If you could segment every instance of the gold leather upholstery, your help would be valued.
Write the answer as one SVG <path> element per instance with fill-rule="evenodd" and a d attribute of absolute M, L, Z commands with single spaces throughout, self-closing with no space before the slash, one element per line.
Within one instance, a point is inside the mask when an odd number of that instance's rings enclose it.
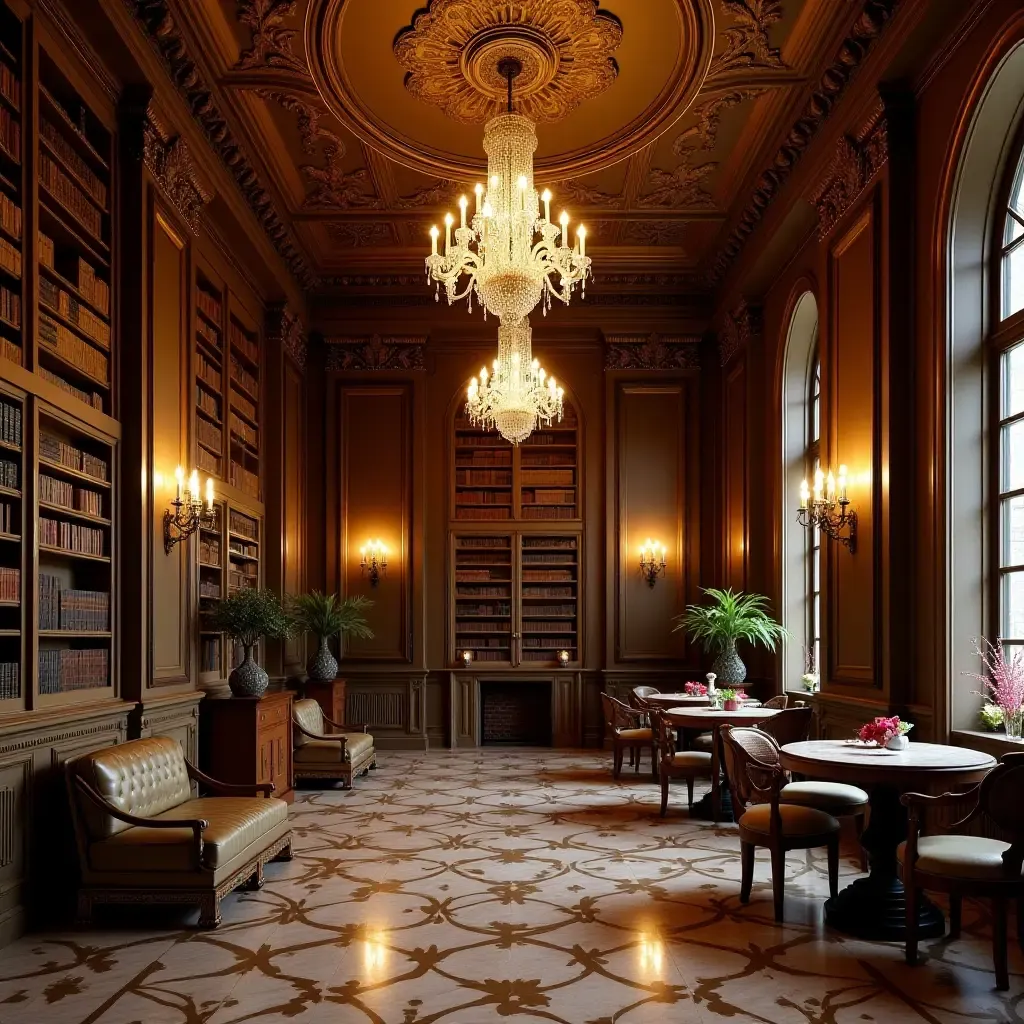
<path fill-rule="evenodd" d="M 674 753 L 672 760 L 672 764 L 679 767 L 700 766 L 706 766 L 710 769 L 712 758 L 711 752 L 686 750 Z"/>
<path fill-rule="evenodd" d="M 617 734 L 622 740 L 627 741 L 634 740 L 651 742 L 653 733 L 651 728 L 636 728 L 628 729 L 619 729 Z"/>
<path fill-rule="evenodd" d="M 780 791 L 780 802 L 813 807 L 837 816 L 849 815 L 859 808 L 864 809 L 869 801 L 869 796 L 865 791 L 855 786 L 839 783 L 820 781 L 807 781 L 786 784 Z"/>
<path fill-rule="evenodd" d="M 840 830 L 840 824 L 834 817 L 819 810 L 794 804 L 780 804 L 779 809 L 783 836 L 800 836 L 823 835 Z M 748 808 L 738 821 L 739 828 L 766 834 L 770 832 L 771 812 L 771 804 L 758 804 Z"/>
<path fill-rule="evenodd" d="M 343 736 L 346 740 L 344 760 L 350 762 L 360 760 L 364 754 L 373 748 L 373 737 L 369 734 L 360 732 L 358 733 L 338 733 L 329 738 L 315 739 L 304 737 L 305 741 L 301 746 L 297 746 L 293 754 L 295 762 L 324 764 L 329 763 L 342 763 L 342 745 L 339 741 Z"/>
<path fill-rule="evenodd" d="M 1007 877 L 1003 865 L 1002 854 L 1011 848 L 1008 843 L 982 837 L 955 835 L 921 836 L 918 840 L 918 857 L 914 865 L 916 871 L 953 878 L 998 880 Z M 905 862 L 906 846 L 905 842 L 898 847 L 897 856 L 901 864 Z"/>
<path fill-rule="evenodd" d="M 325 735 L 325 723 L 322 709 L 317 701 L 311 698 L 304 698 L 294 702 L 292 708 L 293 722 L 303 728 L 293 728 L 294 740 L 294 747 L 298 749 L 310 742 L 310 738 L 304 734 L 302 730 L 319 735 Z"/>

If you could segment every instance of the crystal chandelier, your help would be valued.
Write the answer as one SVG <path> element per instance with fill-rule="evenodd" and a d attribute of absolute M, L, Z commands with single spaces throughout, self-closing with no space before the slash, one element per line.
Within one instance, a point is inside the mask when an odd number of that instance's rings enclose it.
<path fill-rule="evenodd" d="M 436 282 L 436 295 L 443 283 L 449 304 L 466 297 L 471 310 L 474 289 L 485 311 L 496 315 L 503 325 L 518 324 L 542 301 L 545 314 L 553 297 L 568 305 L 574 287 L 579 284 L 583 293 L 592 262 L 586 255 L 586 230 L 581 224 L 576 230 L 576 245 L 570 243 L 568 214 L 563 211 L 556 226 L 550 220 L 551 191 L 545 190 L 539 197 L 534 187 L 533 155 L 537 147 L 536 129 L 530 119 L 512 112 L 512 83 L 522 70 L 521 61 L 507 56 L 498 63 L 498 71 L 508 82 L 508 112 L 491 119 L 484 128 L 484 147 L 488 160 L 487 187 L 475 185 L 476 207 L 471 222 L 467 226 L 467 196 L 460 197 L 460 226 L 453 231 L 453 215 L 446 213 L 443 252 L 439 252 L 439 229 L 431 227 L 432 254 L 425 259 L 428 279 Z"/>
<path fill-rule="evenodd" d="M 563 391 L 553 377 L 549 377 L 532 356 L 531 329 L 527 320 L 523 319 L 518 324 L 500 324 L 498 356 L 493 362 L 493 374 L 483 367 L 478 378 L 474 377 L 468 387 L 466 409 L 471 422 L 485 429 L 494 428 L 515 446 L 525 440 L 538 425 L 547 425 L 561 419 L 563 408 Z"/>

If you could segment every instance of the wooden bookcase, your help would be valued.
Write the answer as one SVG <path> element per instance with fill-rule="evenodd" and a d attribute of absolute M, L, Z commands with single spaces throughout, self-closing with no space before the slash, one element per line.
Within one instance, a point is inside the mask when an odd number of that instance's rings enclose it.
<path fill-rule="evenodd" d="M 201 273 L 197 273 L 196 288 L 195 353 L 195 421 L 196 465 L 201 473 L 206 473 L 224 480 L 224 384 L 225 350 L 223 332 L 224 294 Z"/>
<path fill-rule="evenodd" d="M 229 386 L 228 397 L 229 481 L 238 490 L 256 500 L 260 499 L 260 334 L 243 322 L 239 313 L 233 310 L 229 318 Z"/>
<path fill-rule="evenodd" d="M 113 370 L 116 352 L 111 285 L 115 256 L 111 201 L 115 151 L 114 115 L 62 57 L 41 44 L 35 21 L 15 14 L 29 8 L 0 1 L 0 717 L 91 702 L 119 693 L 116 522 L 118 502 L 118 447 L 120 438 Z"/>

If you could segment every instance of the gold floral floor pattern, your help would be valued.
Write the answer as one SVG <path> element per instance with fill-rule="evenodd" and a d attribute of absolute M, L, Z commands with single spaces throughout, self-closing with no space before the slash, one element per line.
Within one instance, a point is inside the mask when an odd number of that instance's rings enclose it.
<path fill-rule="evenodd" d="M 965 905 L 963 939 L 923 943 L 924 965 L 906 968 L 900 946 L 853 941 L 825 929 L 820 920 L 827 887 L 823 857 L 793 854 L 787 864 L 786 925 L 773 923 L 768 859 L 759 852 L 751 904 L 739 904 L 740 857 L 735 829 L 689 821 L 678 789 L 668 818 L 658 817 L 658 790 L 644 774 L 611 782 L 608 757 L 595 752 L 485 751 L 380 754 L 380 769 L 350 790 L 303 791 L 292 807 L 297 852 L 293 862 L 269 865 L 265 889 L 226 899 L 223 925 L 213 933 L 191 930 L 183 918 L 110 915 L 93 930 L 30 936 L 0 951 L 0 1020 L 5 1024 L 163 1024 L 230 1024 L 296 1021 L 305 1024 L 476 1024 L 512 1019 L 567 1024 L 757 1022 L 804 1024 L 923 1021 L 938 1024 L 1021 1021 L 1023 962 L 1014 942 L 1010 993 L 994 992 L 985 907 Z M 843 864 L 844 885 L 857 871 L 851 847 Z"/>

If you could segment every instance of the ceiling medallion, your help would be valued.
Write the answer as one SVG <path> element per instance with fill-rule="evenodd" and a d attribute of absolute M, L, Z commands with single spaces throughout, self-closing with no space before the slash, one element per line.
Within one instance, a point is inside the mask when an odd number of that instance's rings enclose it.
<path fill-rule="evenodd" d="M 514 58 L 523 67 L 517 87 L 521 113 L 538 123 L 563 119 L 582 102 L 601 93 L 613 83 L 619 70 L 612 54 L 622 39 L 622 27 L 616 16 L 598 8 L 594 0 L 537 0 L 529 4 L 511 4 L 502 0 L 431 0 L 427 10 L 417 15 L 411 26 L 396 36 L 393 49 L 398 62 L 406 70 L 405 87 L 416 97 L 441 108 L 448 117 L 463 123 L 483 123 L 502 111 L 506 84 L 496 68 L 502 58 Z"/>

